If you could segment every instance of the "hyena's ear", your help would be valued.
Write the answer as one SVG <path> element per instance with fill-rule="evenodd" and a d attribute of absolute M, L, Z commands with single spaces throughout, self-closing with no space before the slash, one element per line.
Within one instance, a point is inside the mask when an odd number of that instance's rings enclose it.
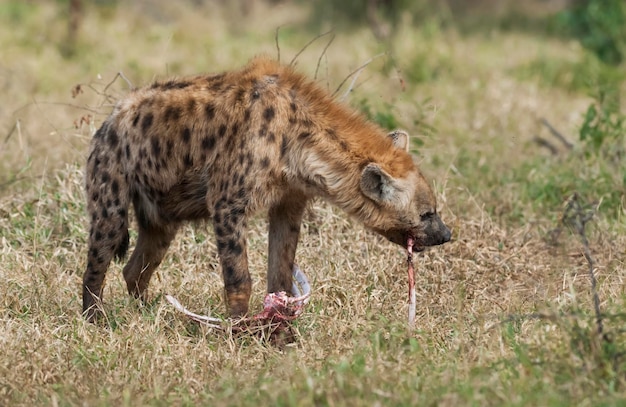
<path fill-rule="evenodd" d="M 393 144 L 396 148 L 403 149 L 408 152 L 410 144 L 409 140 L 409 136 L 407 132 L 400 130 L 395 130 L 387 134 L 392 140 Z"/>
<path fill-rule="evenodd" d="M 376 202 L 381 203 L 392 201 L 394 198 L 397 190 L 394 184 L 394 179 L 378 165 L 374 163 L 370 163 L 362 171 L 360 183 L 360 187 L 364 195 Z"/>

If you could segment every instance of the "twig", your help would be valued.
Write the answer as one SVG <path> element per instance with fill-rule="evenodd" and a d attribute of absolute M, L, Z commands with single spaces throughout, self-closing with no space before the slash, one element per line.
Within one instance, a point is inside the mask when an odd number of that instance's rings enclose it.
<path fill-rule="evenodd" d="M 584 208 L 580 201 L 579 195 L 575 192 L 568 200 L 561 221 L 563 225 L 571 227 L 578 235 L 583 246 L 583 252 L 584 256 L 587 261 L 589 266 L 588 270 L 591 283 L 591 290 L 592 294 L 598 334 L 603 337 L 603 318 L 601 313 L 599 296 L 597 290 L 597 280 L 594 271 L 596 262 L 591 254 L 588 240 L 586 236 L 585 229 L 588 222 L 591 221 L 595 214 L 596 208 Z"/>
<path fill-rule="evenodd" d="M 557 155 L 558 153 L 558 149 L 551 143 L 547 140 L 541 137 L 536 135 L 532 140 L 540 146 L 548 149 L 552 155 Z"/>
<path fill-rule="evenodd" d="M 327 50 L 331 44 L 334 40 L 335 39 L 335 35 L 333 34 L 321 53 L 319 58 L 317 64 L 314 77 L 314 80 L 317 80 L 318 71 L 321 63 L 322 58 L 325 56 Z"/>
<path fill-rule="evenodd" d="M 300 54 L 306 50 L 311 44 L 320 38 L 321 38 L 331 33 L 334 30 L 330 30 L 326 32 L 318 35 L 311 40 L 295 55 L 289 64 L 289 66 L 293 66 L 294 63 Z"/>
<path fill-rule="evenodd" d="M 134 87 L 130 81 L 123 73 L 124 72 L 119 71 L 111 81 L 106 85 L 102 91 L 102 94 L 106 96 L 106 93 L 109 87 L 113 85 L 113 83 L 118 79 L 116 78 L 120 77 L 126 82 L 130 89 L 133 89 Z"/>
<path fill-rule="evenodd" d="M 5 138 L 4 143 L 6 144 L 9 140 L 12 135 L 18 127 L 19 125 L 19 119 L 16 121 L 11 129 Z"/>
<path fill-rule="evenodd" d="M 376 59 L 382 56 L 386 55 L 386 53 L 382 53 L 373 57 L 368 60 L 363 64 L 349 74 L 344 79 L 339 85 L 335 91 L 332 95 L 334 97 L 339 91 L 343 86 L 348 79 L 361 71 Z M 351 87 L 347 90 L 349 91 L 354 83 L 354 79 L 351 84 Z"/>
<path fill-rule="evenodd" d="M 277 51 L 277 60 L 280 64 L 280 55 L 279 36 L 279 31 L 282 26 L 283 25 L 278 25 L 275 31 L 275 43 Z"/>
<path fill-rule="evenodd" d="M 546 118 L 541 118 L 541 123 L 545 126 L 547 127 L 551 134 L 555 137 L 569 150 L 573 149 L 574 145 L 568 140 L 549 123 Z"/>

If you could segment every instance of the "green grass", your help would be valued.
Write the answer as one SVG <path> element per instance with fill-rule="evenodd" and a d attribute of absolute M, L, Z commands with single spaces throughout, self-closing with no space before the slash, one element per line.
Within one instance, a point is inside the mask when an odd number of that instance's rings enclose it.
<path fill-rule="evenodd" d="M 275 29 L 279 26 L 281 60 L 288 63 L 315 34 L 306 28 L 310 10 L 299 2 L 270 7 L 259 1 L 246 16 L 235 6 L 193 8 L 189 3 L 162 2 L 161 7 L 88 5 L 75 54 L 63 57 L 64 20 L 65 2 L 6 2 L 0 6 L 0 18 L 7 28 L 0 33 L 4 58 L 0 67 L 0 233 L 0 405 L 78 405 L 351 406 L 368 405 L 516 406 L 623 405 L 626 401 L 624 314 L 626 170 L 615 151 L 623 151 L 622 106 L 604 103 L 595 91 L 600 82 L 612 84 L 614 102 L 624 96 L 621 68 L 607 67 L 570 40 L 545 37 L 536 30 L 480 31 L 480 24 L 468 32 L 434 18 L 426 27 L 403 22 L 390 42 L 394 56 L 375 59 L 360 75 L 345 100 L 386 128 L 402 127 L 414 135 L 413 148 L 428 178 L 433 180 L 442 217 L 453 229 L 453 242 L 416 256 L 418 310 L 415 330 L 406 327 L 406 254 L 323 202 L 315 201 L 305 218 L 296 260 L 310 277 L 314 295 L 304 314 L 294 324 L 297 341 L 281 349 L 250 335 L 233 336 L 204 328 L 185 319 L 163 299 L 171 293 L 193 311 L 224 316 L 222 286 L 213 233 L 204 225 L 183 227 L 153 279 L 147 305 L 128 298 L 119 263 L 109 269 L 105 294 L 106 320 L 100 325 L 87 324 L 80 315 L 82 275 L 86 259 L 87 220 L 83 190 L 83 164 L 88 141 L 112 104 L 101 93 L 119 71 L 136 86 L 160 77 L 237 68 L 258 52 L 276 55 Z M 385 49 L 366 28 L 351 27 L 347 33 L 339 28 L 319 67 L 318 81 L 332 92 L 347 75 Z M 560 223 L 567 199 L 575 193 L 598 214 L 585 230 L 593 259 L 606 339 L 598 335 L 584 246 L 576 232 Z M 250 269 L 254 280 L 251 308 L 259 311 L 265 288 L 267 225 L 261 217 L 251 222 L 249 236 Z M 320 39 L 297 58 L 298 69 L 313 77 L 326 40 Z M 545 118 L 575 145 L 570 151 L 558 143 L 540 121 Z M 126 93 L 128 85 L 119 77 L 106 91 L 114 99 Z M 584 120 L 590 105 L 607 114 L 604 121 Z M 533 140 L 538 135 L 559 147 L 554 156 Z M 599 146 L 594 147 L 580 135 L 585 123 Z M 84 91 L 73 99 L 70 90 L 79 83 Z"/>

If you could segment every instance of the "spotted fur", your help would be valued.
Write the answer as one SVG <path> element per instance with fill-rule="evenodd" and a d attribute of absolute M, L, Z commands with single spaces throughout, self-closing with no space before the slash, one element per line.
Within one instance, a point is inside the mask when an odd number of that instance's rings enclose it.
<path fill-rule="evenodd" d="M 144 298 L 151 277 L 183 222 L 206 219 L 212 221 L 221 264 L 228 310 L 234 316 L 247 314 L 251 287 L 247 256 L 246 225 L 249 218 L 259 210 L 267 210 L 269 219 L 268 292 L 291 291 L 291 273 L 304 208 L 311 197 L 320 196 L 341 208 L 393 242 L 404 246 L 408 236 L 413 236 L 418 246 L 440 244 L 450 240 L 450 232 L 437 215 L 435 196 L 406 149 L 409 137 L 401 131 L 389 135 L 354 111 L 334 100 L 326 91 L 291 68 L 259 56 L 241 70 L 158 82 L 132 92 L 120 101 L 93 137 L 86 167 L 86 193 L 91 223 L 87 264 L 83 285 L 83 310 L 89 319 L 93 319 L 101 300 L 105 274 L 113 257 L 123 257 L 129 246 L 129 207 L 133 205 L 138 225 L 138 238 L 133 253 L 123 271 L 129 294 Z"/>

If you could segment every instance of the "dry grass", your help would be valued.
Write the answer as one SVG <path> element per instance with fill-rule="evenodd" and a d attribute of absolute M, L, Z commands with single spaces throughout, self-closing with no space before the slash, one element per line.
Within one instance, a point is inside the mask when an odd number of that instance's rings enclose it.
<path fill-rule="evenodd" d="M 625 370 L 620 350 L 624 348 L 623 327 L 625 239 L 621 222 L 601 215 L 588 233 L 597 266 L 598 292 L 611 344 L 596 336 L 586 259 L 575 235 L 564 232 L 555 246 L 546 241 L 561 207 L 538 211 L 520 192 L 520 186 L 502 181 L 510 170 L 546 154 L 530 141 L 542 128 L 537 119 L 545 117 L 567 134 L 574 134 L 589 100 L 587 95 L 516 79 L 514 69 L 547 52 L 555 58 L 578 58 L 582 50 L 577 45 L 516 33 L 495 33 L 488 41 L 479 36 L 462 37 L 456 32 L 403 27 L 394 46 L 402 78 L 418 66 L 437 76 L 402 90 L 396 70 L 384 74 L 376 61 L 361 76 L 349 100 L 368 99 L 376 110 L 390 103 L 399 122 L 415 134 L 424 129 L 413 120 L 420 118 L 438 131 L 424 137 L 419 151 L 424 169 L 436 182 L 442 216 L 454 229 L 454 242 L 416 256 L 417 330 L 406 329 L 406 269 L 402 250 L 383 241 L 323 202 L 315 202 L 304 224 L 296 259 L 311 280 L 314 295 L 305 313 L 295 324 L 298 341 L 282 350 L 250 336 L 232 337 L 196 326 L 172 309 L 162 296 L 169 292 L 194 311 L 221 315 L 225 309 L 215 244 L 208 226 L 188 227 L 180 232 L 151 285 L 152 300 L 144 306 L 128 299 L 118 263 L 110 268 L 105 293 L 107 321 L 102 327 L 86 323 L 80 316 L 80 288 L 85 261 L 86 222 L 82 182 L 82 162 L 89 136 L 108 109 L 102 98 L 88 87 L 75 100 L 69 95 L 75 83 L 91 84 L 99 90 L 121 70 L 136 85 L 157 76 L 219 70 L 237 66 L 259 51 L 274 54 L 274 29 L 282 23 L 281 55 L 287 62 L 312 35 L 297 24 L 306 18 L 306 9 L 289 3 L 271 8 L 260 3 L 248 17 L 229 6 L 211 10 L 171 4 L 167 10 L 136 1 L 129 11 L 89 9 L 76 57 L 64 60 L 56 47 L 63 37 L 63 24 L 42 25 L 60 12 L 55 1 L 32 6 L 0 41 L 8 57 L 0 65 L 5 92 L 0 97 L 0 127 L 10 137 L 0 137 L 0 305 L 0 405 L 452 405 L 617 405 L 624 400 Z M 344 76 L 383 49 L 367 30 L 338 34 L 322 64 L 320 81 L 334 90 Z M 259 310 L 265 287 L 267 226 L 261 217 L 252 224 L 249 236 L 250 267 L 254 280 L 252 307 Z M 300 69 L 312 75 L 324 43 L 315 44 L 297 60 Z M 41 102 L 47 101 L 96 107 L 92 123 L 73 128 L 73 122 L 91 111 Z M 124 93 L 125 83 L 117 80 L 108 93 Z M 18 118 L 21 129 L 9 133 Z"/>

